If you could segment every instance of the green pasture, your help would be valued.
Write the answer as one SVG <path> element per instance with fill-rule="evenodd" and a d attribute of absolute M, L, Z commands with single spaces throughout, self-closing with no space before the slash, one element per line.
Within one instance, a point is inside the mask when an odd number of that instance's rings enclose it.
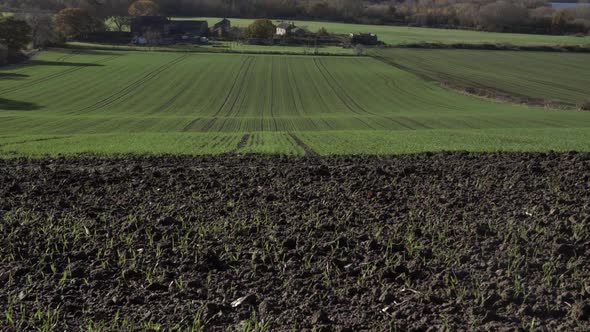
<path fill-rule="evenodd" d="M 0 156 L 29 156 L 88 153 L 110 154 L 127 153 L 169 153 L 180 154 L 259 153 L 304 154 L 307 148 L 318 154 L 388 154 L 446 150 L 507 151 L 590 150 L 590 113 L 550 110 L 490 102 L 452 92 L 413 74 L 372 58 L 347 56 L 333 57 L 118 51 L 86 50 L 57 50 L 43 53 L 25 65 L 0 69 Z"/>
<path fill-rule="evenodd" d="M 307 28 L 311 31 L 316 31 L 323 27 L 327 29 L 330 33 L 345 34 L 360 32 L 363 33 L 376 33 L 381 41 L 394 45 L 399 44 L 420 43 L 424 42 L 431 43 L 443 43 L 447 44 L 460 43 L 476 44 L 493 43 L 520 45 L 590 45 L 590 36 L 581 37 L 506 33 L 499 33 L 467 30 L 426 28 L 399 26 L 375 25 L 369 25 L 313 21 L 293 21 L 298 26 Z M 233 26 L 245 27 L 252 23 L 254 19 L 238 19 L 232 18 L 231 21 Z M 210 26 L 218 22 L 222 18 L 216 18 L 208 17 L 206 18 L 193 18 L 207 20 Z"/>
<path fill-rule="evenodd" d="M 590 54 L 582 53 L 524 52 L 506 51 L 469 50 L 384 49 L 380 50 L 372 50 L 371 53 L 387 62 L 428 78 L 464 87 L 471 87 L 504 93 L 519 97 L 541 99 L 565 105 L 574 106 L 590 101 Z"/>

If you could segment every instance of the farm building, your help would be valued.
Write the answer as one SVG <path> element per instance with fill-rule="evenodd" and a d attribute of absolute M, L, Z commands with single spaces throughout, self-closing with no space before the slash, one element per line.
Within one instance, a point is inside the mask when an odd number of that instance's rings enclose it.
<path fill-rule="evenodd" d="M 159 33 L 163 36 L 169 34 L 170 22 L 168 18 L 161 16 L 141 16 L 134 19 L 131 23 L 131 30 L 132 34 L 140 36 L 144 35 L 149 32 L 154 33 Z"/>
<path fill-rule="evenodd" d="M 225 18 L 222 19 L 222 20 L 214 25 L 212 31 L 212 35 L 217 37 L 224 38 L 229 36 L 231 32 L 231 21 Z"/>
<path fill-rule="evenodd" d="M 138 17 L 131 22 L 131 33 L 140 41 L 147 41 L 147 43 L 158 43 L 164 41 L 172 41 L 182 39 L 188 39 L 198 37 L 202 37 L 208 35 L 208 25 L 207 21 L 179 20 L 171 20 L 162 16 L 144 16 Z M 157 34 L 158 38 L 154 38 Z"/>
<path fill-rule="evenodd" d="M 282 22 L 276 26 L 276 35 L 279 36 L 285 36 L 289 34 L 295 27 L 294 23 Z"/>
<path fill-rule="evenodd" d="M 376 34 L 370 33 L 351 33 L 350 36 L 350 43 L 353 45 L 359 44 L 366 45 L 375 45 L 379 44 L 378 38 Z"/>

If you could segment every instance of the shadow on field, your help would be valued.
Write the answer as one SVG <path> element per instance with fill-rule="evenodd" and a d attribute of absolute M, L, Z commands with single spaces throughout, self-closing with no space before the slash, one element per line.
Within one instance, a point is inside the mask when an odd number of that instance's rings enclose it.
<path fill-rule="evenodd" d="M 19 101 L 2 98 L 0 98 L 0 110 L 22 110 L 24 111 L 37 110 L 41 108 L 40 106 L 34 103 Z"/>
<path fill-rule="evenodd" d="M 33 60 L 28 62 L 27 63 L 28 66 L 56 66 L 77 67 L 98 67 L 103 66 L 102 64 L 92 63 L 85 63 L 71 62 L 55 61 L 37 60 Z"/>
<path fill-rule="evenodd" d="M 29 75 L 14 73 L 0 73 L 0 79 L 13 80 L 21 79 L 29 77 Z"/>
<path fill-rule="evenodd" d="M 78 55 L 95 55 L 108 56 L 112 56 L 121 55 L 121 53 L 113 52 L 112 52 L 108 50 L 99 50 L 87 48 L 80 48 L 75 50 L 80 54 Z"/>

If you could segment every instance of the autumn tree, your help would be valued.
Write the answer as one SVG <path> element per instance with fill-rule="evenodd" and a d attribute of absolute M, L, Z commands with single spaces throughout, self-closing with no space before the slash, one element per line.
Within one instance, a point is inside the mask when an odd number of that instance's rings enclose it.
<path fill-rule="evenodd" d="M 158 14 L 160 10 L 159 5 L 153 1 L 149 0 L 137 0 L 130 5 L 128 11 L 131 16 L 153 16 Z"/>
<path fill-rule="evenodd" d="M 80 8 L 67 8 L 60 11 L 57 15 L 55 20 L 56 24 L 56 30 L 66 38 L 73 38 L 82 37 L 91 32 L 103 30 L 104 29 L 104 25 L 103 21 L 97 19 L 90 14 L 87 10 Z"/>
<path fill-rule="evenodd" d="M 251 38 L 268 39 L 273 37 L 276 28 L 274 24 L 268 19 L 256 19 L 252 24 L 247 27 L 246 34 L 247 37 Z"/>
<path fill-rule="evenodd" d="M 559 33 L 562 32 L 566 24 L 566 12 L 563 10 L 558 10 L 553 14 L 552 19 L 552 28 L 555 32 Z"/>

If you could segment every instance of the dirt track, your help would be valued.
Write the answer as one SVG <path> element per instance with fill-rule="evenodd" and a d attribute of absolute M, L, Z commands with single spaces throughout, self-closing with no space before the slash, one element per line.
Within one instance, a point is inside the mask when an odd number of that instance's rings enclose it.
<path fill-rule="evenodd" d="M 258 323 L 273 331 L 315 329 L 324 331 L 462 329 L 590 330 L 590 154 L 464 154 L 456 153 L 377 158 L 325 158 L 303 159 L 228 156 L 204 158 L 49 159 L 32 161 L 0 160 L 0 313 L 11 313 L 12 323 L 2 314 L 0 329 L 22 330 L 42 325 L 55 316 L 57 330 L 111 324 L 118 310 L 119 328 L 126 324 L 147 328 L 158 323 L 164 328 L 197 326 L 216 331 L 239 329 Z M 37 309 L 46 315 L 35 316 Z"/>

